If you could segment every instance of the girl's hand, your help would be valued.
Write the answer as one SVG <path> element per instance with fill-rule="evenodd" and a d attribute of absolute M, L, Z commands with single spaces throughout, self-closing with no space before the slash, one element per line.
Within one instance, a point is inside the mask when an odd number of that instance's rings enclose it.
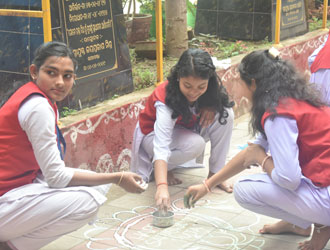
<path fill-rule="evenodd" d="M 216 113 L 216 112 L 213 108 L 207 107 L 203 107 L 205 108 L 201 108 L 200 115 L 200 120 L 199 125 L 204 128 L 209 126 L 213 123 Z"/>
<path fill-rule="evenodd" d="M 122 174 L 121 181 L 120 179 L 118 185 L 128 192 L 135 193 L 141 193 L 146 190 L 145 185 L 140 185 L 144 182 L 141 176 L 137 175 L 136 173 L 128 172 L 124 172 L 120 174 Z"/>
<path fill-rule="evenodd" d="M 194 207 L 194 204 L 201 198 L 208 193 L 208 191 L 205 186 L 204 184 L 197 184 L 199 185 L 190 186 L 184 197 L 184 205 L 187 209 L 188 208 Z"/>
<path fill-rule="evenodd" d="M 244 167 L 249 167 L 250 165 L 257 164 L 261 164 L 262 161 L 266 155 L 266 153 L 264 149 L 259 145 L 248 142 L 248 147 L 246 148 L 246 152 L 244 160 Z"/>
<path fill-rule="evenodd" d="M 168 186 L 164 184 L 165 185 L 159 185 L 157 188 L 156 194 L 155 195 L 155 199 L 157 208 L 161 211 L 165 211 L 166 212 L 170 207 L 170 196 L 168 190 Z"/>

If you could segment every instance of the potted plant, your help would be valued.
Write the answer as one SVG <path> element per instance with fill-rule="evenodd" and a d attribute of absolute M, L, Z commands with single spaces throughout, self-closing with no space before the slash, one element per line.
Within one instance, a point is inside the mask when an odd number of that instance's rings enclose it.
<path fill-rule="evenodd" d="M 155 10 L 156 0 L 137 0 L 137 1 L 140 5 L 140 13 L 143 13 L 152 15 L 152 19 L 150 29 L 150 37 L 155 38 L 156 38 L 156 17 Z M 162 30 L 163 38 L 165 38 L 165 30 L 166 32 L 165 23 L 165 2 L 166 1 L 162 0 Z"/>
<path fill-rule="evenodd" d="M 127 0 L 122 2 L 124 3 L 122 4 L 128 4 L 128 10 L 126 16 L 125 14 L 126 20 L 126 24 L 127 40 L 129 44 L 133 45 L 138 41 L 143 41 L 148 39 L 149 38 L 149 34 L 150 26 L 152 18 L 152 15 L 148 14 L 136 13 L 136 0 Z M 132 7 L 132 11 L 131 13 L 131 9 Z"/>

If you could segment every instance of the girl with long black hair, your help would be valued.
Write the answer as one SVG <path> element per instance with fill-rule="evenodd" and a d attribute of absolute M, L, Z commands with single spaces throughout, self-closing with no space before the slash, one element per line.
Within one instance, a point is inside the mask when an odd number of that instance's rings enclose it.
<path fill-rule="evenodd" d="M 310 250 L 322 250 L 330 238 L 330 113 L 330 109 L 320 99 L 320 94 L 313 84 L 308 84 L 289 62 L 278 58 L 278 50 L 272 49 L 253 52 L 244 57 L 239 66 L 239 70 L 242 81 L 241 89 L 244 96 L 252 102 L 251 117 L 252 132 L 259 135 L 254 143 L 250 143 L 248 147 L 240 152 L 217 173 L 202 184 L 189 187 L 186 198 L 186 205 L 191 206 L 215 186 L 242 171 L 252 164 L 260 164 L 264 173 L 251 175 L 240 179 L 234 186 L 234 194 L 237 201 L 241 206 L 254 212 L 281 219 L 277 224 L 265 225 L 259 233 L 292 233 L 309 237 L 314 223 L 314 230 L 311 240 L 299 244 L 299 249 Z"/>
<path fill-rule="evenodd" d="M 203 154 L 206 141 L 211 141 L 211 152 L 209 162 L 209 176 L 211 176 L 224 166 L 229 147 L 233 124 L 233 103 L 229 99 L 228 95 L 218 76 L 210 55 L 201 49 L 188 49 L 181 56 L 169 75 L 168 80 L 158 86 L 146 101 L 146 107 L 140 114 L 134 137 L 131 170 L 141 175 L 148 183 L 153 172 L 157 188 L 155 197 L 157 205 L 165 209 L 170 207 L 170 198 L 167 185 L 181 184 L 181 180 L 175 177 L 171 171 L 181 165 L 193 160 Z M 232 192 L 232 188 L 223 182 L 218 185 L 227 192 Z"/>

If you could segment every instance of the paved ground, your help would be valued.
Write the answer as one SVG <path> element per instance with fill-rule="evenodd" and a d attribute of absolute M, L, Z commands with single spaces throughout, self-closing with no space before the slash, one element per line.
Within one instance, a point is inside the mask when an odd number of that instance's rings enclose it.
<path fill-rule="evenodd" d="M 173 210 L 175 214 L 175 224 L 171 227 L 163 229 L 152 226 L 151 212 L 155 211 L 154 198 L 155 183 L 150 183 L 147 191 L 140 195 L 126 193 L 114 184 L 109 193 L 109 200 L 100 210 L 97 222 L 93 225 L 87 225 L 79 230 L 63 237 L 46 246 L 41 250 L 64 250 L 68 249 L 75 250 L 91 249 L 98 250 L 136 249 L 162 249 L 166 250 L 185 249 L 193 250 L 230 249 L 237 249 L 252 250 L 259 249 L 284 250 L 297 249 L 297 243 L 306 239 L 306 237 L 291 235 L 259 235 L 258 230 L 266 223 L 271 223 L 278 220 L 258 215 L 241 208 L 236 202 L 232 194 L 228 194 L 218 189 L 209 194 L 197 204 L 195 208 L 190 210 L 183 208 L 183 196 L 187 187 L 193 184 L 199 183 L 205 178 L 208 171 L 207 167 L 200 169 L 178 170 L 176 174 L 184 180 L 183 184 L 170 187 Z M 248 133 L 248 114 L 236 119 L 230 151 L 228 158 L 229 159 L 244 147 L 250 137 Z M 260 171 L 260 168 L 253 168 L 241 174 L 245 175 Z M 209 153 L 206 149 L 203 165 L 207 166 Z M 329 243 L 326 249 L 330 249 Z"/>

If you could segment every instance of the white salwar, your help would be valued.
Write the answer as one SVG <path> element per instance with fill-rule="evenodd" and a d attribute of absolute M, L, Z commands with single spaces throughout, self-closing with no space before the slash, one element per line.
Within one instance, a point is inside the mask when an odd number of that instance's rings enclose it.
<path fill-rule="evenodd" d="M 106 201 L 105 195 L 108 191 L 111 185 L 104 185 L 92 187 L 79 186 L 73 187 L 67 187 L 75 171 L 88 171 L 65 167 L 64 163 L 61 159 L 57 146 L 54 121 L 55 119 L 55 113 L 45 98 L 38 95 L 32 95 L 20 108 L 18 115 L 19 122 L 22 128 L 26 133 L 33 147 L 34 153 L 41 170 L 40 173 L 33 183 L 18 187 L 9 191 L 0 197 L 0 242 L 6 242 L 12 249 L 27 250 L 41 249 L 40 248 L 61 236 L 71 232 L 94 220 L 99 207 Z"/>
<path fill-rule="evenodd" d="M 132 150 L 131 171 L 140 175 L 148 183 L 153 170 L 153 162 L 160 159 L 168 162 L 168 172 L 179 167 L 203 167 L 203 165 L 196 163 L 196 158 L 200 157 L 203 153 L 205 148 L 205 143 L 211 141 L 211 149 L 209 161 L 209 171 L 213 173 L 217 172 L 225 165 L 226 159 L 229 149 L 233 126 L 234 114 L 232 108 L 227 108 L 228 115 L 226 124 L 222 125 L 218 122 L 219 114 L 217 113 L 212 124 L 206 128 L 202 128 L 199 132 L 195 129 L 188 129 L 176 124 L 176 119 L 172 119 L 172 110 L 162 102 L 158 101 L 155 103 L 156 111 L 156 120 L 154 126 L 154 131 L 146 135 L 143 134 L 138 122 L 134 134 Z"/>
<path fill-rule="evenodd" d="M 234 193 L 236 201 L 243 207 L 254 212 L 283 220 L 289 222 L 302 228 L 307 228 L 314 223 L 330 226 L 330 186 L 326 187 L 318 187 L 313 184 L 312 181 L 303 175 L 301 169 L 298 158 L 299 154 L 299 149 L 297 143 L 299 133 L 297 124 L 295 120 L 287 117 L 277 116 L 274 120 L 270 119 L 266 119 L 265 124 L 265 131 L 267 138 L 260 136 L 253 143 L 258 144 L 264 148 L 266 152 L 269 150 L 272 156 L 274 163 L 274 167 L 270 178 L 266 173 L 247 176 L 240 178 L 234 186 Z"/>

